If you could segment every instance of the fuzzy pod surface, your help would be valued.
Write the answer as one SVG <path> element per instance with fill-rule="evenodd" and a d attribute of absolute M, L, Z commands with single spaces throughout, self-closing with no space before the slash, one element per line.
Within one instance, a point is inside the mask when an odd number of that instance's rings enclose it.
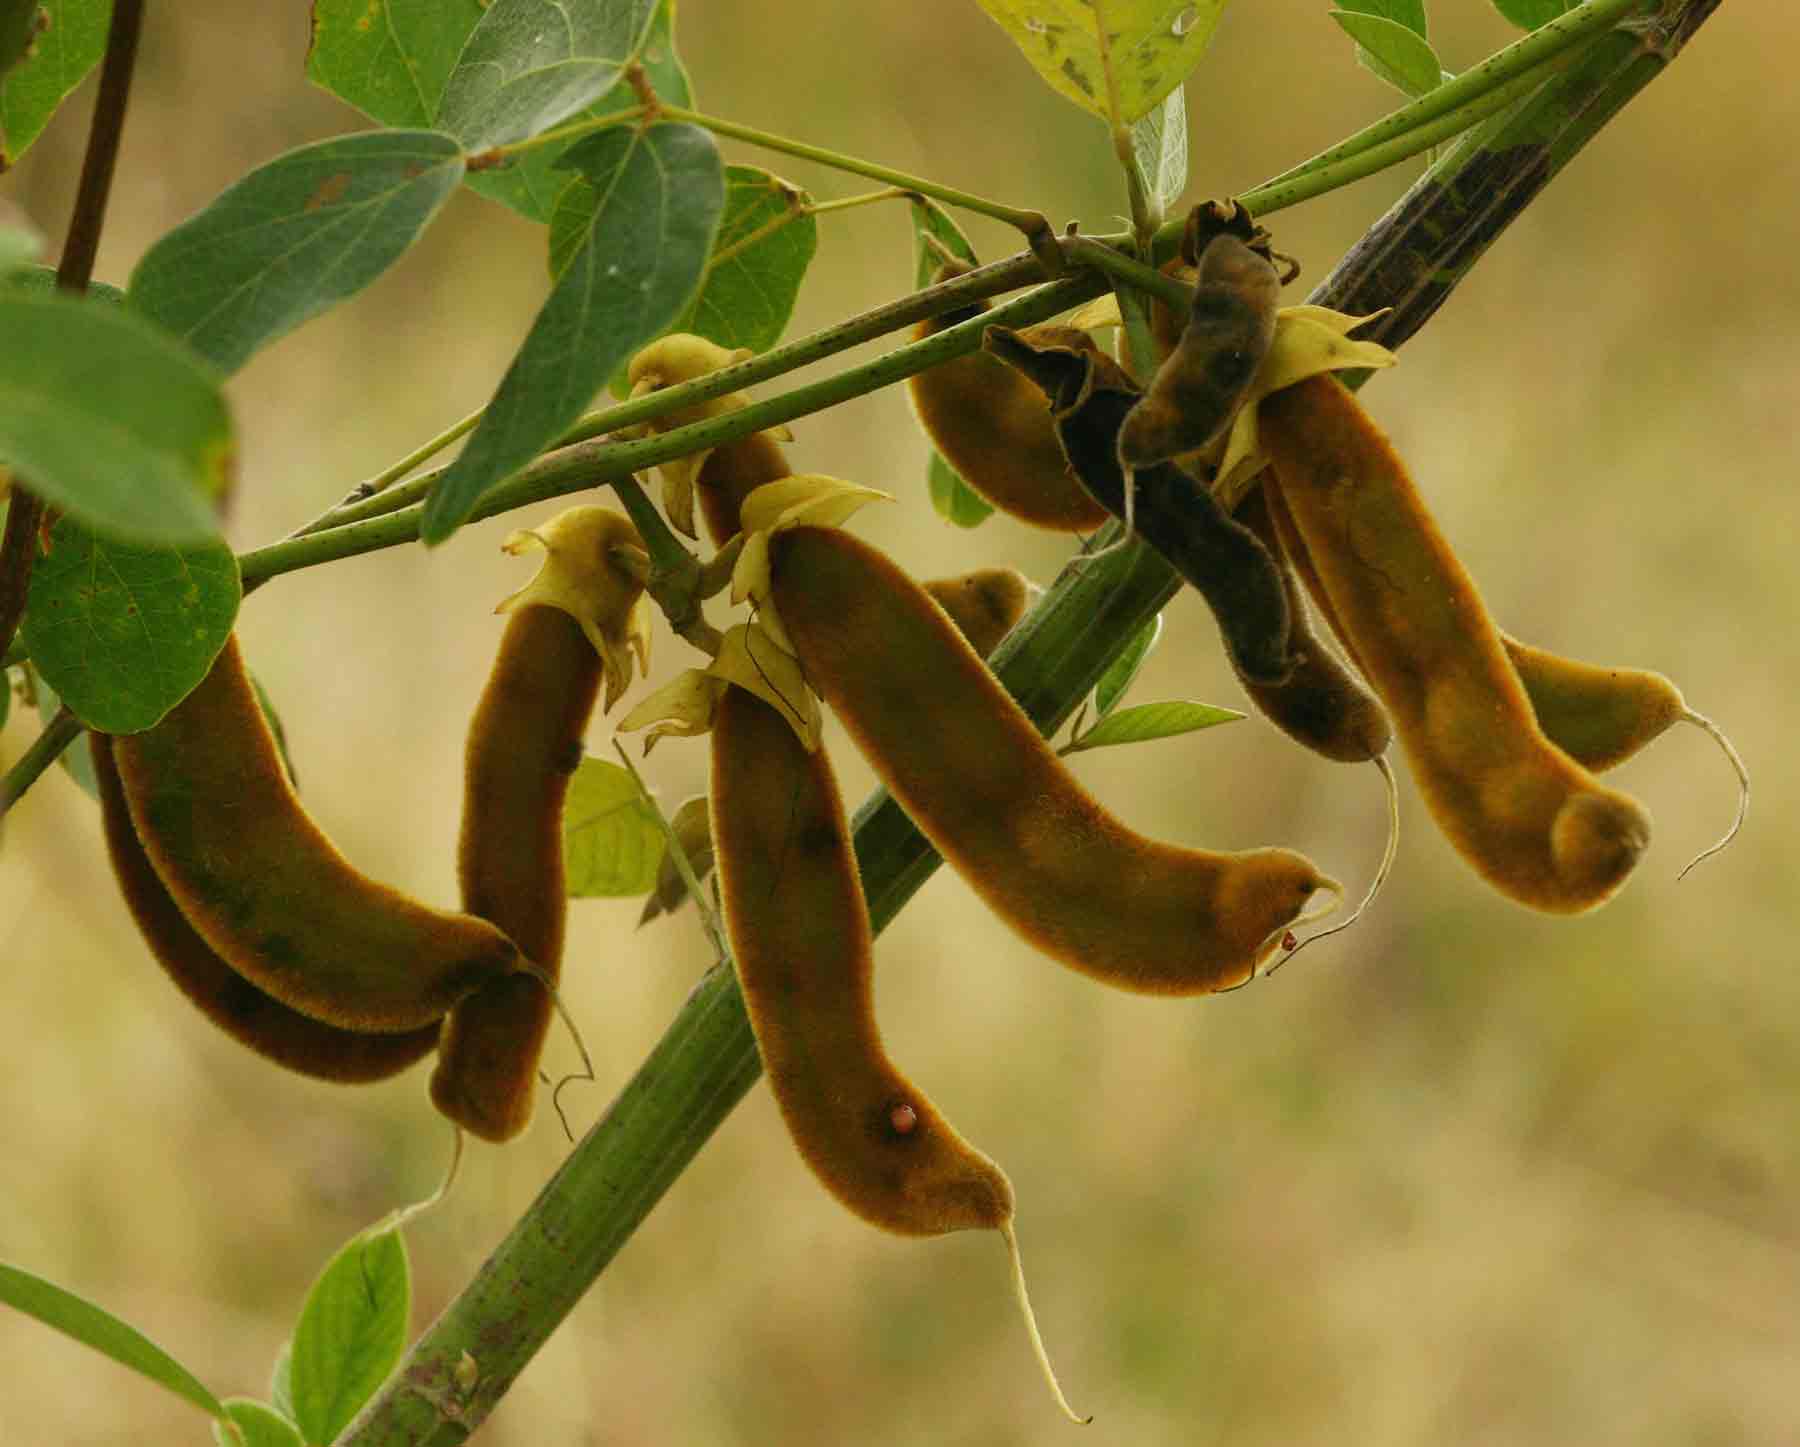
<path fill-rule="evenodd" d="M 398 1074 L 428 1054 L 438 1041 L 436 1024 L 400 1033 L 369 1033 L 347 1030 L 310 1017 L 271 997 L 225 962 L 189 922 L 152 867 L 135 830 L 113 760 L 111 738 L 92 733 L 92 755 L 109 858 L 129 910 L 153 956 L 183 995 L 223 1032 L 271 1062 L 304 1076 L 350 1084 L 375 1082 Z"/>
<path fill-rule="evenodd" d="M 774 534 L 770 546 L 772 599 L 806 674 L 913 820 L 996 913 L 1039 949 L 1082 973 L 1120 988 L 1150 994 L 1199 994 L 1246 980 L 1319 888 L 1336 888 L 1304 855 L 1278 847 L 1222 854 L 1154 841 L 1128 828 L 1090 797 L 929 596 L 884 555 L 840 530 L 800 527 Z"/>
<path fill-rule="evenodd" d="M 1015 1208 L 1012 1187 L 999 1167 L 964 1140 L 890 1060 L 882 1044 L 872 1006 L 872 936 L 839 791 L 823 747 L 808 753 L 780 714 L 747 691 L 731 686 L 718 704 L 712 727 L 712 817 L 722 900 L 737 973 L 769 1081 L 785 1123 L 803 1159 L 830 1193 L 860 1218 L 899 1235 L 926 1236 L 966 1229 L 999 1229 L 1010 1223 Z"/>
<path fill-rule="evenodd" d="M 521 953 L 504 932 L 470 915 L 437 910 L 360 872 L 333 846 L 294 793 L 255 695 L 234 633 L 202 682 L 153 729 L 113 739 L 113 755 L 133 825 L 157 876 L 195 930 L 228 965 L 275 999 L 319 1020 L 351 1030 L 401 1032 L 432 1024 L 468 992 L 519 967 Z"/>
<path fill-rule="evenodd" d="M 920 425 L 939 453 L 968 485 L 996 508 L 1032 526 L 1063 532 L 1089 532 L 1105 521 L 1107 513 L 1072 476 L 1054 430 L 1045 395 L 1034 383 L 985 352 L 975 351 L 912 375 L 907 381 L 908 396 Z M 1088 333 L 1067 326 L 1045 325 L 1024 332 L 1037 342 L 1087 353 L 1096 349 Z M 919 322 L 913 334 L 919 341 L 953 325 L 980 315 L 989 308 L 984 302 Z M 956 272 L 948 268 L 939 271 L 939 280 Z"/>
<path fill-rule="evenodd" d="M 491 982 L 453 1007 L 446 1019 L 429 1093 L 437 1110 L 482 1139 L 500 1143 L 519 1134 L 532 1118 L 538 1063 L 555 1008 L 548 990 L 559 979 L 567 908 L 562 832 L 563 803 L 601 683 L 602 661 L 574 617 L 555 606 L 533 604 L 510 613 L 493 666 L 471 720 L 465 752 L 465 801 L 457 858 L 464 910 L 501 928 L 543 973 L 543 980 L 522 974 Z"/>
<path fill-rule="evenodd" d="M 1387 709 L 1435 821 L 1476 873 L 1514 901 L 1554 914 L 1594 909 L 1618 890 L 1649 842 L 1650 817 L 1634 799 L 1606 786 L 1546 737 L 1473 582 L 1434 522 L 1403 463 L 1349 391 L 1332 376 L 1316 376 L 1264 399 L 1259 422 L 1275 480 L 1337 625 Z"/>

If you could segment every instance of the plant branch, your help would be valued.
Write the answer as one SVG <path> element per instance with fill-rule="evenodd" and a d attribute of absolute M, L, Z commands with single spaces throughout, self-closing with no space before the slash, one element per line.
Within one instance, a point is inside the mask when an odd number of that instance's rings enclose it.
<path fill-rule="evenodd" d="M 143 0 L 115 0 L 94 110 L 72 215 L 56 278 L 57 289 L 83 294 L 88 288 L 103 226 L 120 144 L 141 29 Z M 0 650 L 9 649 L 24 614 L 46 508 L 43 500 L 15 475 L 12 484 L 4 534 L 0 536 Z"/>
<path fill-rule="evenodd" d="M 697 125 L 720 135 L 866 177 L 903 190 L 915 192 L 953 206 L 981 214 L 1018 229 L 1030 243 L 1055 234 L 1042 213 L 1014 207 L 850 155 L 805 143 L 679 106 L 663 105 L 660 112 L 668 119 Z"/>
<path fill-rule="evenodd" d="M 401 1368 L 340 1439 L 342 1447 L 417 1447 L 461 1441 L 473 1431 L 711 1133 L 753 1084 L 758 1072 L 754 1041 L 735 982 L 722 965 L 706 974 L 656 1048 L 467 1289 L 414 1344 Z M 1391 345 L 1413 334 L 1518 212 L 1602 124 L 1663 67 L 1718 1 L 1692 0 L 1669 11 L 1654 46 L 1635 36 L 1609 37 L 1514 115 L 1470 138 L 1428 172 L 1330 275 L 1312 299 L 1350 312 L 1395 306 L 1384 336 Z M 1042 730 L 1054 730 L 1172 589 L 1165 563 L 1134 543 L 1060 578 L 993 658 L 998 675 Z M 873 919 L 885 924 L 937 866 L 937 856 L 898 807 L 878 791 L 856 814 L 856 848 Z M 474 1355 L 482 1373 L 472 1394 L 455 1395 L 455 1370 L 465 1351 Z"/>

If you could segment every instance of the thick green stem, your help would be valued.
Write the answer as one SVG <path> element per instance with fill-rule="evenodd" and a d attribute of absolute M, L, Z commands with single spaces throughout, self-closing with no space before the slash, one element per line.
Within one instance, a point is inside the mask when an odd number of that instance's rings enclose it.
<path fill-rule="evenodd" d="M 467 1289 L 417 1341 L 401 1369 L 340 1440 L 347 1447 L 389 1447 L 460 1442 L 478 1425 L 695 1152 L 747 1091 L 759 1072 L 753 1037 L 731 974 L 721 965 L 703 979 L 655 1050 Z M 1611 115 L 1657 73 L 1716 6 L 1717 0 L 1672 5 L 1653 37 L 1609 37 L 1514 114 L 1482 131 L 1433 168 L 1326 280 L 1313 299 L 1348 312 L 1395 306 L 1384 333 L 1390 344 L 1413 334 L 1518 211 Z M 1110 660 L 1174 590 L 1165 563 L 1135 544 L 1061 578 L 994 658 L 996 671 L 1042 729 L 1051 730 L 1067 716 Z M 873 919 L 885 924 L 936 867 L 936 855 L 894 804 L 877 793 L 856 815 L 857 850 Z M 474 1356 L 481 1374 L 471 1394 L 457 1393 L 455 1371 L 465 1351 Z"/>

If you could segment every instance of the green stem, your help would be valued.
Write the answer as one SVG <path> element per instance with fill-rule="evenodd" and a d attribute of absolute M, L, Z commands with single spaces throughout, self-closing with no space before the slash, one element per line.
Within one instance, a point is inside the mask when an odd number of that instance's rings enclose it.
<path fill-rule="evenodd" d="M 862 176 L 992 218 L 1017 229 L 1030 238 L 1054 233 L 1042 213 L 1013 207 L 863 159 L 678 106 L 664 105 L 660 111 L 665 118 L 694 124 L 720 135 Z"/>
<path fill-rule="evenodd" d="M 1041 280 L 1041 268 L 1034 258 L 1023 255 L 985 266 L 944 283 L 924 289 L 754 357 L 687 382 L 586 414 L 556 441 L 557 448 L 623 429 L 805 367 L 933 316 Z M 292 536 L 297 537 L 369 519 L 407 507 L 425 497 L 447 468 L 437 468 L 390 488 L 378 495 L 340 504 Z"/>
<path fill-rule="evenodd" d="M 1492 91 L 1527 74 L 1539 72 L 1544 63 L 1610 29 L 1635 12 L 1644 10 L 1652 0 L 1591 0 L 1549 22 L 1423 96 L 1257 188 L 1262 192 L 1285 186 L 1299 178 L 1396 139 L 1488 95 Z"/>
<path fill-rule="evenodd" d="M 748 436 L 892 384 L 926 368 L 977 349 L 986 325 L 1028 326 L 1051 317 L 1105 290 L 1105 283 L 1096 272 L 1087 272 L 1038 288 L 1013 301 L 834 376 L 724 414 L 649 437 L 622 441 L 589 440 L 549 453 L 484 495 L 471 515 L 471 522 L 618 479 L 655 464 Z M 417 540 L 425 507 L 420 501 L 393 512 L 268 545 L 239 555 L 245 588 L 284 573 Z"/>
<path fill-rule="evenodd" d="M 485 406 L 471 413 L 436 436 L 426 441 L 373 477 L 359 484 L 333 509 L 296 532 L 293 536 L 302 536 L 331 525 L 334 517 L 369 499 L 385 494 L 409 472 L 472 431 L 486 413 Z"/>
<path fill-rule="evenodd" d="M 756 1078 L 758 1065 L 750 1026 L 730 972 L 721 966 L 708 973 L 644 1064 L 465 1291 L 414 1344 L 401 1368 L 340 1439 L 340 1447 L 429 1447 L 462 1441 L 486 1418 L 512 1382 Z M 1431 169 L 1315 292 L 1313 300 L 1356 313 L 1393 305 L 1386 341 L 1409 337 L 1526 203 L 1606 120 L 1661 69 L 1718 2 L 1691 0 L 1670 14 L 1655 45 L 1605 43 L 1518 112 L 1470 139 Z M 1166 564 L 1135 544 L 1059 580 L 994 656 L 995 670 L 1040 728 L 1052 732 L 1170 592 Z M 937 856 L 893 802 L 878 793 L 856 815 L 856 848 L 873 919 L 884 925 L 937 866 Z M 481 1374 L 472 1394 L 458 1395 L 455 1373 L 465 1352 L 474 1356 Z"/>
<path fill-rule="evenodd" d="M 60 708 L 34 741 L 0 780 L 0 821 L 17 801 L 83 731 L 83 725 L 65 705 Z"/>
<path fill-rule="evenodd" d="M 1308 165 L 1289 175 L 1260 185 L 1238 198 L 1254 216 L 1266 216 L 1371 176 L 1455 137 L 1522 100 L 1568 62 L 1559 54 L 1538 68 L 1515 77 L 1452 110 L 1329 164 Z"/>

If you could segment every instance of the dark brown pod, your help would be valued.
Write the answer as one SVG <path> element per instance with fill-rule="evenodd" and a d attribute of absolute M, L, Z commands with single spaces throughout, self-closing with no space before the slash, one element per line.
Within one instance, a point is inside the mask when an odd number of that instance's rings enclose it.
<path fill-rule="evenodd" d="M 225 1033 L 267 1059 L 304 1076 L 346 1083 L 370 1083 L 398 1074 L 430 1052 L 437 1044 L 438 1026 L 431 1025 L 401 1033 L 363 1033 L 339 1028 L 296 1011 L 260 990 L 217 955 L 184 916 L 151 865 L 134 830 L 112 756 L 112 739 L 91 733 L 93 763 L 109 857 L 129 909 L 154 957 L 183 995 Z"/>
<path fill-rule="evenodd" d="M 1136 470 L 1135 530 L 1202 594 L 1215 616 L 1229 657 L 1242 678 L 1275 684 L 1286 678 L 1294 663 L 1288 644 L 1290 624 L 1286 591 L 1274 558 L 1260 540 L 1226 513 L 1206 485 L 1172 463 L 1160 463 Z M 1058 438 L 1080 482 L 1114 515 L 1124 516 L 1124 475 L 1117 456 L 1118 432 L 1140 393 L 1116 362 L 1097 353 L 1082 355 L 1065 348 L 1040 346 L 1024 333 L 991 326 L 985 335 L 985 347 L 1030 376 L 1051 396 Z"/>

